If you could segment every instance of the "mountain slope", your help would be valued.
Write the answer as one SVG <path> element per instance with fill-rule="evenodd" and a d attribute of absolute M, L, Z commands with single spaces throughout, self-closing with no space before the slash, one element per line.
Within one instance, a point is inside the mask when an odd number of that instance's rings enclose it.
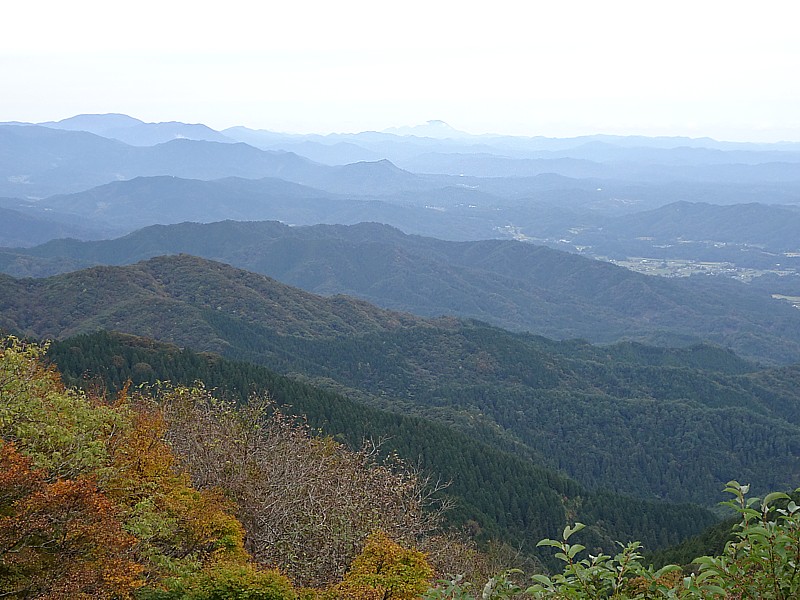
<path fill-rule="evenodd" d="M 457 503 L 450 516 L 450 524 L 463 528 L 470 520 L 474 531 L 478 525 L 481 539 L 497 538 L 516 544 L 527 554 L 535 551 L 533 544 L 543 536 L 559 532 L 567 517 L 568 503 L 577 506 L 579 518 L 588 525 L 592 544 L 606 547 L 616 539 L 641 539 L 652 549 L 683 538 L 714 519 L 701 508 L 632 499 L 613 494 L 592 492 L 565 477 L 510 452 L 500 451 L 452 429 L 421 418 L 371 408 L 254 365 L 227 361 L 216 355 L 201 355 L 149 340 L 116 334 L 100 333 L 70 338 L 50 346 L 48 354 L 72 383 L 79 385 L 97 376 L 115 393 L 130 377 L 135 385 L 166 379 L 177 384 L 193 384 L 199 380 L 217 393 L 244 403 L 254 394 L 268 393 L 285 411 L 303 416 L 310 426 L 347 443 L 353 448 L 360 448 L 364 439 L 383 440 L 382 453 L 395 453 L 437 479 L 452 482 L 444 492 Z"/>
<path fill-rule="evenodd" d="M 76 218 L 51 212 L 45 213 L 30 210 L 28 206 L 21 203 L 15 208 L 0 206 L 0 247 L 7 246 L 30 246 L 56 238 L 99 239 L 111 232 L 80 222 Z"/>
<path fill-rule="evenodd" d="M 323 212 L 335 202 L 324 192 L 279 179 L 239 180 L 232 178 L 216 181 L 203 181 L 166 176 L 138 177 L 128 181 L 111 183 L 74 194 L 54 196 L 38 203 L 51 209 L 79 215 L 91 221 L 123 223 L 130 229 L 151 225 L 155 219 L 164 225 L 189 220 L 204 222 L 228 218 L 251 220 L 298 212 L 297 205 L 302 204 L 301 210 Z"/>
<path fill-rule="evenodd" d="M 272 222 L 254 223 L 221 222 L 205 225 L 187 223 L 166 227 L 151 227 L 116 240 L 97 242 L 54 241 L 36 248 L 0 253 L 0 270 L 18 275 L 46 274 L 98 264 L 125 264 L 164 254 L 188 253 L 234 264 L 316 293 L 354 295 L 384 307 L 429 316 L 448 314 L 481 319 L 506 328 L 531 331 L 559 339 L 581 337 L 598 343 L 630 339 L 680 345 L 706 340 L 730 347 L 750 358 L 785 363 L 800 360 L 800 313 L 787 304 L 773 299 L 767 291 L 732 281 L 695 278 L 676 280 L 645 276 L 605 263 L 525 243 L 497 240 L 459 243 L 406 235 L 391 227 L 376 225 L 292 227 Z M 203 207 L 202 196 L 195 202 Z M 235 196 L 227 195 L 229 205 Z"/>
<path fill-rule="evenodd" d="M 265 365 L 282 373 L 294 373 L 376 407 L 424 416 L 450 425 L 499 448 L 511 449 L 553 468 L 559 468 L 587 486 L 611 488 L 634 496 L 714 504 L 724 483 L 733 477 L 748 481 L 757 489 L 795 488 L 800 475 L 800 403 L 797 367 L 750 373 L 755 368 L 729 352 L 705 346 L 668 351 L 628 344 L 598 348 L 582 342 L 559 342 L 451 319 L 427 320 L 385 311 L 345 297 L 321 298 L 232 267 L 187 256 L 161 257 L 129 267 L 102 267 L 42 280 L 0 279 L 0 327 L 25 335 L 58 337 L 110 328 Z"/>

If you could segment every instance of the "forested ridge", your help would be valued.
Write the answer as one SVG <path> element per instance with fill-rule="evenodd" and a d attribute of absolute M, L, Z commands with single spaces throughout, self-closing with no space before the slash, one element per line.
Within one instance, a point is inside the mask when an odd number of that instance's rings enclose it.
<path fill-rule="evenodd" d="M 332 379 L 345 387 L 372 392 L 371 403 L 390 408 L 397 398 L 405 408 L 448 422 L 466 431 L 476 431 L 476 423 L 496 422 L 505 434 L 554 466 L 591 485 L 606 485 L 626 493 L 705 502 L 717 497 L 720 484 L 739 470 L 759 489 L 791 485 L 798 475 L 798 401 L 791 385 L 797 378 L 797 367 L 753 373 L 723 373 L 715 368 L 742 368 L 742 362 L 724 351 L 702 348 L 663 355 L 664 364 L 645 364 L 617 359 L 614 346 L 600 349 L 581 343 L 562 343 L 559 349 L 548 348 L 553 343 L 530 336 L 511 334 L 473 323 L 458 329 L 414 328 L 353 338 L 320 341 L 292 340 L 268 360 L 283 370 L 300 372 L 323 384 Z M 253 361 L 270 350 L 251 349 L 238 355 Z M 698 361 L 680 364 L 680 355 Z M 773 473 L 778 479 L 766 482 L 767 473 Z M 632 347 L 624 345 L 621 355 L 630 352 Z M 700 367 L 707 359 L 713 370 Z"/>
<path fill-rule="evenodd" d="M 431 320 L 388 311 L 345 297 L 321 298 L 244 271 L 189 256 L 160 257 L 130 267 L 101 267 L 44 280 L 6 280 L 0 290 L 3 326 L 17 334 L 61 338 L 77 333 L 108 329 L 157 338 L 181 346 L 218 352 L 229 358 L 260 364 L 283 374 L 291 374 L 375 407 L 418 415 L 453 427 L 496 448 L 515 451 L 562 471 L 590 489 L 607 488 L 629 495 L 715 505 L 725 482 L 735 477 L 748 480 L 756 490 L 790 488 L 799 474 L 797 368 L 760 369 L 727 350 L 705 345 L 667 351 L 631 343 L 597 347 L 581 341 L 556 341 L 449 318 Z"/>
<path fill-rule="evenodd" d="M 117 334 L 101 333 L 73 337 L 51 345 L 47 353 L 71 384 L 103 387 L 113 394 L 130 379 L 134 385 L 164 381 L 187 385 L 200 381 L 216 394 L 245 404 L 252 395 L 268 394 L 287 413 L 301 416 L 311 426 L 357 450 L 365 439 L 382 440 L 381 449 L 385 454 L 393 452 L 438 480 L 449 483 L 442 493 L 456 502 L 445 518 L 455 527 L 469 527 L 479 541 L 503 540 L 527 554 L 535 552 L 535 544 L 540 538 L 558 533 L 569 514 L 590 525 L 587 533 L 598 547 L 613 548 L 615 539 L 641 539 L 651 550 L 672 545 L 712 523 L 715 518 L 703 508 L 634 499 L 610 492 L 592 491 L 556 471 L 520 456 L 510 443 L 505 452 L 429 419 L 370 407 L 252 364 L 230 361 L 215 355 L 197 353 L 141 338 Z"/>
<path fill-rule="evenodd" d="M 453 315 L 480 319 L 511 330 L 534 332 L 558 339 L 583 338 L 603 344 L 627 338 L 662 345 L 688 344 L 708 340 L 733 349 L 744 357 L 783 364 L 800 358 L 800 315 L 790 305 L 773 299 L 766 289 L 720 278 L 667 279 L 647 276 L 603 262 L 527 243 L 508 240 L 453 242 L 411 235 L 378 223 L 292 227 L 278 222 L 223 222 L 203 224 L 191 223 L 149 227 L 117 239 L 92 242 L 59 239 L 34 248 L 0 251 L 0 271 L 20 277 L 49 275 L 99 264 L 123 265 L 167 254 L 187 253 L 230 264 L 318 294 L 348 294 L 389 309 L 406 311 L 423 316 Z"/>

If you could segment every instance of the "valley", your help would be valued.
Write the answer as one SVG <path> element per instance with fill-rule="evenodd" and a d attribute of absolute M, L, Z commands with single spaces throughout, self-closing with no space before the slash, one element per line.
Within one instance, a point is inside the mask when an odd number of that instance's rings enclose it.
<path fill-rule="evenodd" d="M 443 483 L 435 500 L 451 507 L 438 533 L 456 536 L 479 556 L 510 556 L 552 572 L 560 564 L 536 542 L 560 536 L 566 522 L 585 522 L 584 541 L 592 551 L 615 552 L 615 541 L 641 540 L 649 552 L 667 549 L 705 531 L 730 514 L 718 506 L 728 481 L 746 481 L 754 494 L 798 488 L 800 477 L 800 145 L 735 144 L 702 139 L 605 136 L 570 138 L 473 136 L 435 127 L 445 138 L 386 132 L 300 136 L 236 127 L 219 131 L 199 124 L 149 123 L 123 115 L 81 115 L 59 122 L 0 124 L 0 325 L 9 358 L 28 352 L 18 339 L 40 342 L 65 383 L 105 399 L 184 386 L 202 396 L 206 390 L 231 403 L 231 415 L 268 396 L 292 423 L 307 423 L 312 440 L 336 455 L 374 444 L 374 460 L 414 465 L 425 478 Z M 181 460 L 200 461 L 196 448 Z"/>

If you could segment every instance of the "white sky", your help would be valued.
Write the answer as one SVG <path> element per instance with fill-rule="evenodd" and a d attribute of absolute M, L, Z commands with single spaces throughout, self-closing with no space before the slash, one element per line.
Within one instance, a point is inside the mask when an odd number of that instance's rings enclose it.
<path fill-rule="evenodd" d="M 140 0 L 136 2 L 9 0 L 0 11 L 0 120 L 42 121 L 60 119 L 80 113 L 121 112 L 149 121 L 202 122 L 219 129 L 234 125 L 294 132 L 362 131 L 442 119 L 458 129 L 476 133 L 565 136 L 593 133 L 708 136 L 727 140 L 800 141 L 800 4 L 795 1 L 640 0 L 418 1 L 297 0 L 227 1 Z"/>

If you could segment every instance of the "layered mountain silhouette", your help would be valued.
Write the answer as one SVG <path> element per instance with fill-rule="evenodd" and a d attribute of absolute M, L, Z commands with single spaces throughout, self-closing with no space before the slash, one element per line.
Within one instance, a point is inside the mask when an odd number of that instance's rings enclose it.
<path fill-rule="evenodd" d="M 787 303 L 773 299 L 767 291 L 738 282 L 716 278 L 665 279 L 638 274 L 614 265 L 555 250 L 514 241 L 492 240 L 459 243 L 408 235 L 388 226 L 376 225 L 292 227 L 276 222 L 225 222 L 204 225 L 193 223 L 150 227 L 115 240 L 94 242 L 56 241 L 34 248 L 0 252 L 0 269 L 18 276 L 46 275 L 98 264 L 126 264 L 165 254 L 187 253 L 221 261 L 274 277 L 284 282 L 319 294 L 348 294 L 388 308 L 425 316 L 450 315 L 479 319 L 514 330 L 523 330 L 561 339 L 580 338 L 606 343 L 623 339 L 682 345 L 707 340 L 732 348 L 743 355 L 762 361 L 785 363 L 800 359 L 800 312 Z"/>
<path fill-rule="evenodd" d="M 174 121 L 170 122 L 149 123 L 121 114 L 84 114 L 54 122 L 45 122 L 40 125 L 52 128 L 73 131 L 85 131 L 104 137 L 115 139 L 136 146 L 150 146 L 170 141 L 176 139 L 187 139 L 220 142 L 231 142 L 235 141 L 203 124 L 188 124 Z"/>
<path fill-rule="evenodd" d="M 46 196 L 67 192 L 75 192 L 111 182 L 142 176 L 168 175 L 186 178 L 208 180 L 234 176 L 249 178 L 276 177 L 337 192 L 345 190 L 359 194 L 435 187 L 385 161 L 331 167 L 319 164 L 289 152 L 261 150 L 243 143 L 224 143 L 187 139 L 177 139 L 152 146 L 140 147 L 81 131 L 68 131 L 30 125 L 0 125 L 0 194 L 25 198 Z"/>

